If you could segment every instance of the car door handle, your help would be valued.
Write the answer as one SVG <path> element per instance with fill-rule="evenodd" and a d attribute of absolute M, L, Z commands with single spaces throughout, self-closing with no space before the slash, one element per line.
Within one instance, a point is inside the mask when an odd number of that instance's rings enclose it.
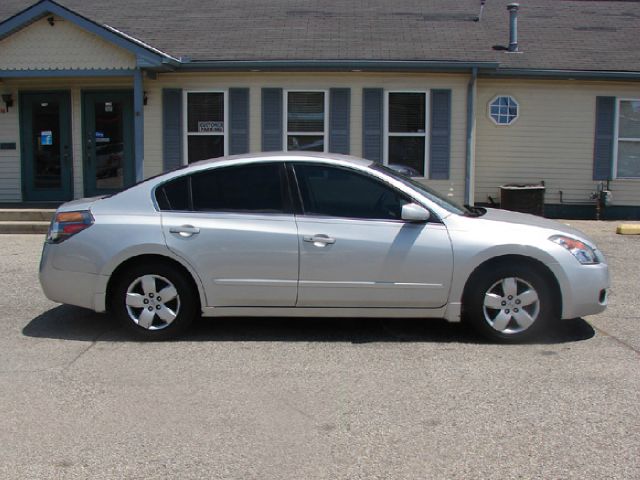
<path fill-rule="evenodd" d="M 200 229 L 191 225 L 183 225 L 178 227 L 171 227 L 169 231 L 172 233 L 180 235 L 182 237 L 187 238 L 197 234 L 200 232 Z"/>
<path fill-rule="evenodd" d="M 303 241 L 312 243 L 318 247 L 324 247 L 329 244 L 333 244 L 337 241 L 335 239 L 324 234 L 317 234 L 312 236 L 303 236 Z"/>

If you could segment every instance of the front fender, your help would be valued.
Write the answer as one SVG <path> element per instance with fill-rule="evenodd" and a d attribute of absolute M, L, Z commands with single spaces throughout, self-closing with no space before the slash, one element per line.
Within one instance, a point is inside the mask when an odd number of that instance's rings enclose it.
<path fill-rule="evenodd" d="M 567 280 L 564 273 L 553 256 L 541 249 L 534 246 L 509 243 L 509 244 L 494 245 L 476 250 L 461 248 L 454 248 L 454 273 L 449 300 L 450 307 L 447 312 L 447 319 L 453 321 L 459 320 L 460 313 L 463 293 L 468 280 L 475 270 L 488 261 L 501 257 L 516 256 L 531 259 L 539 262 L 546 266 L 557 279 L 562 294 L 564 294 L 563 286 Z"/>

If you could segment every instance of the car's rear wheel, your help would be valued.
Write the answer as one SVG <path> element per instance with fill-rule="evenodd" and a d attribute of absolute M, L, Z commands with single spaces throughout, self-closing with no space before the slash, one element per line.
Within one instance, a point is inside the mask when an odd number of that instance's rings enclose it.
<path fill-rule="evenodd" d="M 467 290 L 464 306 L 465 315 L 474 328 L 488 339 L 505 343 L 516 343 L 530 339 L 543 330 L 554 317 L 553 295 L 544 277 L 536 270 L 528 266 L 503 265 L 490 269 L 484 269 L 476 273 Z"/>
<path fill-rule="evenodd" d="M 189 281 L 179 269 L 167 264 L 156 264 L 154 265 L 139 265 L 125 271 L 118 279 L 112 295 L 112 309 L 123 325 L 138 337 L 147 340 L 164 340 L 176 337 L 187 329 L 197 314 L 197 298 Z"/>

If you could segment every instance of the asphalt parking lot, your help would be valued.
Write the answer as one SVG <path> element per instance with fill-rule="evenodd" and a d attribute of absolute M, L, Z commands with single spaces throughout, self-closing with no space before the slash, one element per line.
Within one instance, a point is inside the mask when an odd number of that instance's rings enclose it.
<path fill-rule="evenodd" d="M 0 235 L 0 425 L 0 478 L 262 479 L 573 478 L 577 479 L 640 478 L 640 236 L 617 236 L 614 222 L 569 221 L 592 236 L 608 257 L 613 279 L 609 310 L 598 316 L 563 322 L 556 330 L 534 343 L 512 347 L 487 344 L 458 324 L 427 320 L 263 319 L 202 319 L 184 340 L 165 343 L 140 343 L 131 340 L 108 316 L 50 302 L 41 294 L 37 272 L 42 236 Z"/>

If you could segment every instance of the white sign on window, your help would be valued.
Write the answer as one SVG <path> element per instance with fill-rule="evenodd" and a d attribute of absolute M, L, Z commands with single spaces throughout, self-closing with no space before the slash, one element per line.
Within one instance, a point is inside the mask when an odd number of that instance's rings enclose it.
<path fill-rule="evenodd" d="M 224 133 L 224 122 L 220 121 L 198 121 L 198 133 Z"/>

